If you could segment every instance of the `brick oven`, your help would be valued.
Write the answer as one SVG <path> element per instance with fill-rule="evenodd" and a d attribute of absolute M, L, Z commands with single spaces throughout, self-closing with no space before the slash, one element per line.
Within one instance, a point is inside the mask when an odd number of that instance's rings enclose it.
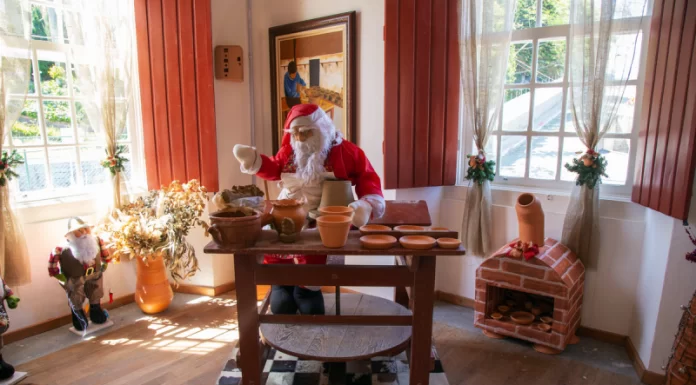
<path fill-rule="evenodd" d="M 572 251 L 554 239 L 546 238 L 544 244 L 539 250 L 539 254 L 529 260 L 507 256 L 512 247 L 506 246 L 498 250 L 484 261 L 477 270 L 476 281 L 475 325 L 491 337 L 508 336 L 530 341 L 535 344 L 535 349 L 548 353 L 559 353 L 570 343 L 576 342 L 575 332 L 580 322 L 585 274 L 585 269 L 582 263 Z M 531 325 L 521 325 L 511 321 L 510 314 L 515 311 L 527 311 L 537 316 Z M 503 318 L 495 320 L 492 315 Z"/>

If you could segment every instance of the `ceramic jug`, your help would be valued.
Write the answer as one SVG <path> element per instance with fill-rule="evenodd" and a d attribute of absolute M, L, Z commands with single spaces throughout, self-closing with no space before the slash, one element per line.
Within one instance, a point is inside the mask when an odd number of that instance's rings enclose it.
<path fill-rule="evenodd" d="M 528 193 L 524 193 L 518 196 L 515 209 L 518 217 L 519 234 L 519 238 L 523 243 L 531 242 L 539 246 L 543 245 L 544 241 L 544 213 L 542 209 L 540 201 L 532 194 Z"/>

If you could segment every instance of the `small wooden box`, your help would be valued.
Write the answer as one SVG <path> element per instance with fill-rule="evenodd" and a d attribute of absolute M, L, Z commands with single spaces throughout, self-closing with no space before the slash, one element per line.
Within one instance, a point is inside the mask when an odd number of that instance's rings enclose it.
<path fill-rule="evenodd" d="M 223 45 L 215 47 L 215 78 L 222 80 L 229 80 L 237 82 L 243 82 L 243 54 L 242 47 L 237 45 Z"/>

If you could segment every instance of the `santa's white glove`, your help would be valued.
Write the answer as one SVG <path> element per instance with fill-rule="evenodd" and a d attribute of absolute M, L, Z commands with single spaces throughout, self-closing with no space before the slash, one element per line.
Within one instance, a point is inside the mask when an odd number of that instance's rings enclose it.
<path fill-rule="evenodd" d="M 238 144 L 233 147 L 233 153 L 236 158 L 240 163 L 242 172 L 255 174 L 258 170 L 257 167 L 260 168 L 260 164 L 256 164 L 258 161 L 258 156 L 255 148 L 254 147 Z"/>
<path fill-rule="evenodd" d="M 349 203 L 349 207 L 353 208 L 354 212 L 352 223 L 354 226 L 359 227 L 363 226 L 367 224 L 371 216 L 372 212 L 372 206 L 366 201 L 361 199 L 350 204 Z"/>

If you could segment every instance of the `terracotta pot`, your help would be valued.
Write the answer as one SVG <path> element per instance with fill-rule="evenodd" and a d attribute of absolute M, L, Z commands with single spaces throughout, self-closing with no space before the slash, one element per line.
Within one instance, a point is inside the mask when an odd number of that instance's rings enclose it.
<path fill-rule="evenodd" d="M 522 242 L 531 242 L 540 246 L 544 244 L 544 213 L 542 209 L 540 201 L 533 195 L 528 193 L 524 193 L 519 196 L 517 200 L 516 209 L 518 219 L 519 233 L 519 237 Z"/>
<path fill-rule="evenodd" d="M 355 201 L 350 181 L 346 180 L 325 180 L 322 185 L 322 193 L 319 208 L 330 206 L 346 206 Z"/>
<path fill-rule="evenodd" d="M 321 215 L 341 215 L 345 216 L 352 217 L 354 211 L 352 207 L 344 206 L 328 206 L 324 207 L 320 207 L 318 210 Z"/>
<path fill-rule="evenodd" d="M 279 231 L 283 219 L 288 218 L 292 219 L 295 225 L 296 232 L 300 232 L 304 226 L 306 221 L 307 212 L 302 202 L 295 199 L 282 199 L 284 200 L 273 201 L 272 203 L 273 207 L 270 214 L 271 214 L 275 228 Z"/>
<path fill-rule="evenodd" d="M 173 291 L 169 282 L 162 256 L 158 254 L 156 257 L 148 259 L 147 266 L 140 257 L 136 258 L 136 264 L 137 277 L 135 293 L 135 301 L 141 310 L 147 314 L 154 314 L 159 313 L 167 309 L 173 298 Z"/>
<path fill-rule="evenodd" d="M 317 225 L 323 245 L 329 248 L 339 248 L 345 246 L 348 236 L 351 224 L 351 218 L 343 215 L 325 215 L 317 218 Z"/>
<path fill-rule="evenodd" d="M 257 212 L 251 216 L 240 216 L 239 212 L 235 211 L 220 211 L 210 215 L 211 226 L 208 230 L 212 237 L 215 243 L 221 246 L 230 247 L 249 247 L 255 244 L 261 232 L 262 226 L 262 218 L 261 213 Z"/>

